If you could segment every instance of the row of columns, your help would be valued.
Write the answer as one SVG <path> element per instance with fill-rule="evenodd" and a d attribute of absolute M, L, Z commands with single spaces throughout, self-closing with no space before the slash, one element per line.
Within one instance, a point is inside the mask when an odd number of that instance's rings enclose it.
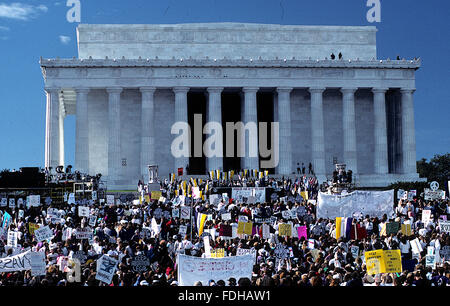
<path fill-rule="evenodd" d="M 61 111 L 59 99 L 60 89 L 46 88 L 47 98 L 45 166 L 55 168 L 59 165 L 64 165 L 64 148 L 63 127 L 64 115 Z M 141 113 L 141 174 L 145 179 L 148 175 L 147 165 L 156 164 L 156 139 L 154 123 L 154 94 L 157 87 L 141 87 L 142 100 Z M 323 106 L 323 93 L 326 88 L 312 87 L 308 89 L 311 95 L 311 124 L 312 162 L 316 175 L 322 176 L 326 175 Z M 108 176 L 118 179 L 121 166 L 120 133 L 120 96 L 123 89 L 119 87 L 107 88 L 108 98 Z M 292 172 L 292 160 L 290 96 L 293 88 L 287 87 L 277 87 L 278 99 L 279 143 L 279 162 L 277 173 L 288 174 Z M 374 162 L 375 174 L 388 174 L 387 132 L 385 98 L 387 88 L 376 88 L 372 90 L 374 95 L 374 133 L 375 143 Z M 344 161 L 354 174 L 358 174 L 355 111 L 355 93 L 358 88 L 342 88 L 343 100 L 343 131 Z M 88 88 L 76 88 L 76 144 L 75 167 L 82 172 L 89 171 Z M 402 89 L 402 117 L 403 173 L 407 174 L 416 173 L 413 90 Z M 257 124 L 257 97 L 258 87 L 244 87 L 243 124 L 253 122 Z M 211 87 L 207 89 L 209 96 L 207 122 L 221 122 L 221 94 L 224 87 Z M 187 94 L 190 87 L 174 87 L 175 101 L 175 122 L 188 122 Z M 242 169 L 259 169 L 259 157 L 250 157 L 249 138 L 244 135 L 246 152 L 243 159 Z M 223 169 L 223 157 L 208 158 L 208 170 Z M 189 162 L 189 157 L 175 158 L 175 169 L 185 167 Z M 258 138 L 255 145 L 258 147 Z"/>

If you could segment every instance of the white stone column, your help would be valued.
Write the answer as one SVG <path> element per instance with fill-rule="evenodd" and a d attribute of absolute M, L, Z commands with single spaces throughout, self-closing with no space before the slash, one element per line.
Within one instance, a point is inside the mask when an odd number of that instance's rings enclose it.
<path fill-rule="evenodd" d="M 60 109 L 59 95 L 60 89 L 56 88 L 45 88 L 47 98 L 46 105 L 46 125 L 45 148 L 45 168 L 51 167 L 54 174 L 57 166 L 59 166 L 60 160 L 60 140 L 59 136 L 60 128 L 59 124 L 60 116 Z"/>
<path fill-rule="evenodd" d="M 140 90 L 142 95 L 141 114 L 141 175 L 144 180 L 144 183 L 148 183 L 149 180 L 148 165 L 156 165 L 155 144 L 154 115 L 154 93 L 156 89 L 155 87 L 141 87 Z"/>
<path fill-rule="evenodd" d="M 108 182 L 112 185 L 120 179 L 121 160 L 120 126 L 120 96 L 123 89 L 119 87 L 112 88 L 106 88 L 109 96 L 108 107 L 108 126 L 109 130 L 108 143 Z"/>
<path fill-rule="evenodd" d="M 257 130 L 258 132 L 257 106 L 257 93 L 259 89 L 258 87 L 243 87 L 244 97 L 244 107 L 243 122 L 246 126 L 250 123 L 256 125 L 256 135 L 252 135 L 251 136 L 249 132 L 249 137 L 246 137 L 245 129 L 241 136 L 241 143 L 245 145 L 245 155 L 243 161 L 245 162 L 240 166 L 244 169 L 248 169 L 251 170 L 255 169 L 259 170 L 259 149 L 258 144 L 259 142 Z M 251 152 L 256 150 L 256 157 L 252 156 Z M 256 143 L 256 148 L 250 148 L 250 146 L 255 146 Z M 249 138 L 252 137 L 252 139 Z"/>
<path fill-rule="evenodd" d="M 311 137 L 312 145 L 312 160 L 313 170 L 320 182 L 326 179 L 324 135 L 323 110 L 323 93 L 325 90 L 325 88 L 310 87 L 309 90 L 311 94 L 311 129 L 312 133 Z"/>
<path fill-rule="evenodd" d="M 208 113 L 207 122 L 216 122 L 222 125 L 221 99 L 221 94 L 223 90 L 223 87 L 207 87 L 208 95 L 208 107 L 207 105 Z M 215 144 L 217 150 L 218 146 L 222 148 L 221 155 L 208 158 L 207 161 L 207 165 L 208 171 L 223 169 L 223 139 L 224 138 L 220 137 Z M 209 152 L 205 152 L 205 154 L 209 154 Z M 210 135 L 206 137 L 210 137 Z"/>
<path fill-rule="evenodd" d="M 402 168 L 404 174 L 417 174 L 416 163 L 416 154 L 415 131 L 414 109 L 413 94 L 416 89 L 401 89 L 402 99 L 401 107 L 402 117 Z"/>
<path fill-rule="evenodd" d="M 173 90 L 175 94 L 175 122 L 183 122 L 188 123 L 188 117 L 187 98 L 187 94 L 189 90 L 189 87 L 174 87 Z M 189 157 L 182 157 L 178 158 L 175 158 L 175 167 L 174 172 L 176 173 L 178 168 L 183 168 L 183 174 L 186 175 L 186 166 L 189 165 Z M 191 152 L 190 147 L 190 142 L 189 145 L 189 152 Z"/>
<path fill-rule="evenodd" d="M 291 103 L 290 95 L 293 89 L 294 88 L 281 87 L 277 88 L 278 96 L 278 118 L 280 131 L 279 132 L 279 161 L 277 173 L 279 174 L 288 175 L 292 173 L 292 161 L 291 128 L 291 111 L 290 107 Z"/>
<path fill-rule="evenodd" d="M 89 173 L 89 137 L 88 114 L 88 98 L 89 88 L 76 88 L 76 136 L 75 159 L 75 170 L 79 171 L 82 173 Z"/>
<path fill-rule="evenodd" d="M 59 108 L 59 165 L 61 166 L 65 166 L 65 151 L 64 132 L 64 124 L 65 116 L 66 116 L 64 108 L 61 101 Z"/>
<path fill-rule="evenodd" d="M 354 175 L 358 175 L 357 158 L 356 133 L 355 114 L 355 93 L 358 88 L 342 88 L 341 91 L 343 95 L 343 139 L 344 161 L 347 166 L 346 170 L 351 170 Z"/>
<path fill-rule="evenodd" d="M 375 141 L 374 164 L 374 168 L 375 174 L 379 174 L 383 175 L 389 173 L 388 166 L 388 158 L 387 135 L 386 108 L 386 101 L 385 96 L 388 89 L 386 88 L 376 88 L 372 89 L 374 96 L 374 135 Z"/>

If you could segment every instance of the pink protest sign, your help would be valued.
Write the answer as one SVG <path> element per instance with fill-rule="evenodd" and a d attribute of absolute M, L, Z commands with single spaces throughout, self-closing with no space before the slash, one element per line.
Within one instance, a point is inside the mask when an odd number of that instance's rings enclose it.
<path fill-rule="evenodd" d="M 298 234 L 298 238 L 301 239 L 301 237 L 304 237 L 306 241 L 307 239 L 307 231 L 306 226 L 301 226 L 297 228 Z"/>

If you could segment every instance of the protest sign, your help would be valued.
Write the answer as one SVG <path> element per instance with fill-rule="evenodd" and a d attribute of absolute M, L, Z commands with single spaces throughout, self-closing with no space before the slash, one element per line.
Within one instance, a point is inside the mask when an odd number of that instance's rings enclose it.
<path fill-rule="evenodd" d="M 450 233 L 450 221 L 439 220 L 439 223 L 440 231 L 444 233 Z"/>
<path fill-rule="evenodd" d="M 78 228 L 80 229 L 76 229 L 76 234 L 75 232 L 76 238 L 77 239 L 93 239 L 93 230 L 90 228 L 82 228 L 84 229 Z"/>
<path fill-rule="evenodd" d="M 377 250 L 373 251 L 364 252 L 364 256 L 366 261 L 367 274 L 372 275 L 382 273 L 401 273 L 402 271 L 401 255 L 400 250 Z"/>
<path fill-rule="evenodd" d="M 17 255 L 1 258 L 0 259 L 0 273 L 5 272 L 22 271 L 31 269 L 31 261 L 30 257 L 31 255 L 31 251 L 28 251 Z"/>
<path fill-rule="evenodd" d="M 181 209 L 180 214 L 181 212 L 181 217 L 182 219 L 186 219 L 189 220 L 190 218 L 190 207 L 188 206 L 182 206 Z"/>
<path fill-rule="evenodd" d="M 424 190 L 424 199 L 428 201 L 438 200 L 441 199 L 445 199 L 445 191 L 443 190 L 433 190 L 426 188 Z"/>
<path fill-rule="evenodd" d="M 291 219 L 291 214 L 290 210 L 285 210 L 281 212 L 283 218 L 286 219 Z"/>
<path fill-rule="evenodd" d="M 431 267 L 432 269 L 436 269 L 436 256 L 434 255 L 426 255 L 426 267 Z"/>
<path fill-rule="evenodd" d="M 23 207 L 23 199 L 21 198 L 20 197 L 17 201 L 17 205 L 19 208 Z"/>
<path fill-rule="evenodd" d="M 249 197 L 254 197 L 254 202 L 264 203 L 266 198 L 266 189 L 263 187 L 233 187 L 232 189 L 232 193 L 231 197 L 238 202 L 244 203 L 248 203 L 248 201 Z"/>
<path fill-rule="evenodd" d="M 46 269 L 45 252 L 31 252 L 30 257 L 31 275 L 33 276 L 37 276 L 46 275 Z"/>
<path fill-rule="evenodd" d="M 75 195 L 74 193 L 69 193 L 68 199 L 67 202 L 69 204 L 76 204 Z"/>
<path fill-rule="evenodd" d="M 401 224 L 401 231 L 403 235 L 410 236 L 412 235 L 411 224 Z"/>
<path fill-rule="evenodd" d="M 305 226 L 299 226 L 297 229 L 298 237 L 300 240 L 303 236 L 304 237 L 306 241 L 308 239 L 307 236 L 307 227 Z"/>
<path fill-rule="evenodd" d="M 151 192 L 150 195 L 150 200 L 159 200 L 160 197 L 162 197 L 162 193 L 161 191 L 157 191 L 155 190 Z"/>
<path fill-rule="evenodd" d="M 231 220 L 231 213 L 225 213 L 221 215 L 221 219 L 225 221 L 230 220 Z"/>
<path fill-rule="evenodd" d="M 39 224 L 29 223 L 29 232 L 32 236 L 34 234 L 35 230 L 36 230 L 41 226 L 37 225 Z"/>
<path fill-rule="evenodd" d="M 426 209 L 422 211 L 422 222 L 426 225 L 430 222 L 431 218 L 431 210 Z"/>
<path fill-rule="evenodd" d="M 62 239 L 64 241 L 66 241 L 71 238 L 72 230 L 73 229 L 68 227 L 63 230 Z"/>
<path fill-rule="evenodd" d="M 115 272 L 117 265 L 119 261 L 116 259 L 105 254 L 98 260 L 97 261 L 97 271 L 95 279 L 96 279 L 107 284 L 111 284 L 112 278 Z"/>
<path fill-rule="evenodd" d="M 7 245 L 14 247 L 17 247 L 18 234 L 17 232 L 12 230 L 8 230 L 7 239 Z"/>
<path fill-rule="evenodd" d="M 47 240 L 53 238 L 54 235 L 52 230 L 48 227 L 50 226 L 44 226 L 35 230 L 34 233 L 35 237 L 38 242 Z"/>
<path fill-rule="evenodd" d="M 292 225 L 290 224 L 286 224 L 282 223 L 278 225 L 278 235 L 281 236 L 286 236 L 291 237 L 292 235 Z"/>
<path fill-rule="evenodd" d="M 269 239 L 270 237 L 270 226 L 267 224 L 262 224 L 262 233 L 263 239 Z"/>
<path fill-rule="evenodd" d="M 78 216 L 83 217 L 89 217 L 90 213 L 90 211 L 89 207 L 81 206 L 79 206 L 78 209 Z"/>
<path fill-rule="evenodd" d="M 220 258 L 203 258 L 190 256 L 179 254 L 177 260 L 179 268 L 178 271 L 178 281 L 180 286 L 193 286 L 195 282 L 199 281 L 206 285 L 211 279 L 218 280 L 220 279 L 227 280 L 234 277 L 237 281 L 241 278 L 247 278 L 251 279 L 252 275 L 254 259 L 252 255 L 236 256 L 231 256 Z"/>
<path fill-rule="evenodd" d="M 221 258 L 225 257 L 225 252 L 224 248 L 217 248 L 212 250 L 211 251 L 211 258 Z"/>
<path fill-rule="evenodd" d="M 410 241 L 411 249 L 413 254 L 420 254 L 423 250 L 422 246 L 418 238 L 414 238 L 416 239 Z"/>
<path fill-rule="evenodd" d="M 107 204 L 109 205 L 113 205 L 115 204 L 115 200 L 114 195 L 106 195 Z"/>
<path fill-rule="evenodd" d="M 238 222 L 244 222 L 242 223 L 248 222 L 248 217 L 243 215 L 239 215 L 238 218 Z"/>
<path fill-rule="evenodd" d="M 29 202 L 29 205 L 32 207 L 39 207 L 40 205 L 40 195 L 31 195 L 27 197 Z"/>
<path fill-rule="evenodd" d="M 14 209 L 16 205 L 15 204 L 15 199 L 13 198 L 9 198 L 9 200 L 8 204 L 9 208 L 10 208 Z"/>
<path fill-rule="evenodd" d="M 205 255 L 208 259 L 209 258 L 211 257 L 211 249 L 210 245 L 209 238 L 210 237 L 207 236 L 203 237 L 203 241 L 205 253 Z"/>
<path fill-rule="evenodd" d="M 368 215 L 381 218 L 385 214 L 392 215 L 393 211 L 393 202 L 394 190 L 382 191 L 365 191 L 359 190 L 343 195 L 330 195 L 319 191 L 317 207 L 317 218 L 328 218 L 333 219 L 337 217 L 352 217 L 355 211 L 359 211 L 363 213 L 363 215 Z M 360 203 L 365 203 L 362 207 Z"/>
<path fill-rule="evenodd" d="M 445 260 L 447 261 L 450 260 L 450 246 L 446 245 L 448 246 L 443 246 L 440 251 L 439 254 L 440 252 L 440 257 Z"/>
<path fill-rule="evenodd" d="M 351 250 L 352 257 L 355 259 L 357 259 L 359 255 L 359 246 L 351 246 L 350 250 Z"/>
<path fill-rule="evenodd" d="M 389 237 L 390 234 L 397 234 L 399 230 L 400 226 L 400 223 L 398 222 L 390 222 L 386 224 L 386 233 Z"/>
<path fill-rule="evenodd" d="M 185 225 L 181 225 L 179 226 L 179 230 L 178 234 L 182 235 L 184 237 L 186 235 L 187 231 L 187 226 Z"/>
<path fill-rule="evenodd" d="M 0 207 L 6 207 L 7 205 L 7 198 L 1 198 L 0 203 Z"/>
<path fill-rule="evenodd" d="M 150 262 L 147 256 L 143 255 L 136 255 L 131 262 L 132 270 L 137 273 L 141 273 L 144 272 L 149 271 L 150 267 Z"/>
<path fill-rule="evenodd" d="M 179 218 L 180 216 L 180 210 L 176 208 L 172 209 L 172 217 L 175 218 Z"/>
<path fill-rule="evenodd" d="M 270 218 L 254 218 L 254 222 L 258 224 L 261 224 L 265 223 L 270 224 L 272 223 L 272 219 Z"/>
<path fill-rule="evenodd" d="M 240 234 L 252 235 L 253 225 L 253 223 L 251 222 L 238 222 L 238 226 L 237 233 Z"/>
<path fill-rule="evenodd" d="M 95 215 L 90 215 L 89 218 L 89 226 L 94 227 L 95 227 L 97 219 L 97 216 Z"/>
<path fill-rule="evenodd" d="M 218 205 L 222 199 L 220 195 L 218 194 L 211 194 L 209 197 L 209 202 L 214 205 Z"/>

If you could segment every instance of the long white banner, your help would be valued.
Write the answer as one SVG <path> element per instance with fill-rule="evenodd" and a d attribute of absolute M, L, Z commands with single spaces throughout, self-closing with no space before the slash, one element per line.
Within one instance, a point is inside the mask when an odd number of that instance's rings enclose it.
<path fill-rule="evenodd" d="M 247 278 L 251 279 L 254 261 L 254 255 L 232 256 L 220 258 L 203 258 L 190 256 L 179 254 L 177 258 L 178 268 L 178 280 L 180 286 L 193 286 L 197 281 L 201 281 L 203 286 L 208 284 L 209 280 L 214 280 L 216 283 L 219 279 L 226 281 L 233 276 L 237 281 L 241 278 Z"/>
<path fill-rule="evenodd" d="M 31 270 L 31 250 L 30 250 L 23 253 L 16 255 L 3 258 L 0 258 L 0 273 L 5 272 L 21 271 L 26 270 Z"/>
<path fill-rule="evenodd" d="M 264 187 L 233 187 L 232 190 L 232 198 L 236 200 L 237 202 L 242 203 L 254 203 L 258 202 L 260 203 L 264 203 L 266 195 Z"/>
<path fill-rule="evenodd" d="M 372 217 L 382 217 L 385 213 L 389 218 L 392 215 L 394 202 L 394 190 L 387 191 L 356 191 L 343 195 L 332 195 L 319 192 L 317 208 L 317 218 L 328 218 L 333 219 L 337 217 L 352 217 L 356 214 L 360 214 L 364 216 L 368 215 Z"/>

